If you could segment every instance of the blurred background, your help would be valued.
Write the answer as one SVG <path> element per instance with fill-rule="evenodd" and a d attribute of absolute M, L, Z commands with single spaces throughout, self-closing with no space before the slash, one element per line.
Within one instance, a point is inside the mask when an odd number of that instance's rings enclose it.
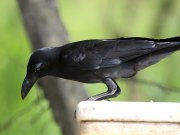
<path fill-rule="evenodd" d="M 68 40 L 71 42 L 88 39 L 100 39 L 124 37 L 138 37 L 161 38 L 180 36 L 180 0 L 153 0 L 149 1 L 143 0 L 75 0 L 60 0 L 56 2 L 58 3 L 60 17 L 68 34 Z M 61 129 L 54 120 L 53 114 L 48 100 L 43 97 L 37 95 L 43 95 L 41 90 L 37 85 L 32 88 L 32 90 L 25 101 L 22 101 L 20 94 L 21 85 L 26 72 L 26 65 L 32 50 L 31 44 L 24 28 L 24 27 L 20 11 L 16 0 L 1 0 L 0 3 L 0 135 L 10 135 L 15 134 L 19 135 L 23 134 L 30 135 L 47 135 L 51 134 L 56 135 L 61 135 Z M 180 64 L 179 60 L 180 56 L 180 52 L 176 52 L 176 53 L 156 64 L 140 72 L 132 79 L 120 80 L 118 81 L 122 91 L 121 95 L 111 100 L 120 101 L 140 101 L 179 102 L 180 100 Z M 87 89 L 89 95 L 93 95 L 102 92 L 106 89 L 106 86 L 102 84 L 85 84 L 85 88 Z"/>

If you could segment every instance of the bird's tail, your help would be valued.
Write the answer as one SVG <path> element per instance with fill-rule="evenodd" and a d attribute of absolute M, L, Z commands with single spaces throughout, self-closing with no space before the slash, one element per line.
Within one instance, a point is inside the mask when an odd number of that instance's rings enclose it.
<path fill-rule="evenodd" d="M 167 48 L 168 49 L 173 47 L 177 47 L 177 50 L 179 45 L 180 47 L 180 37 L 172 37 L 174 38 L 160 39 L 156 39 L 154 40 L 155 44 L 154 50 L 164 49 Z"/>
<path fill-rule="evenodd" d="M 175 38 L 171 38 L 158 40 L 155 41 L 156 45 L 154 49 L 155 50 L 150 53 L 149 53 L 137 58 L 136 60 L 137 60 L 135 67 L 135 69 L 136 71 L 141 70 L 147 67 L 156 63 L 165 58 L 174 52 L 180 50 L 180 37 L 173 37 Z"/>

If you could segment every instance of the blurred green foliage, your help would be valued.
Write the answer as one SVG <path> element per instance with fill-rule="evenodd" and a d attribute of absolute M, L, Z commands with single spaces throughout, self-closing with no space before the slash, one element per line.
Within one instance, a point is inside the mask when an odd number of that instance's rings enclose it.
<path fill-rule="evenodd" d="M 59 0 L 60 11 L 59 12 L 68 32 L 70 41 L 76 41 L 85 39 L 106 38 L 128 37 L 135 36 L 158 38 L 163 38 L 176 36 L 180 36 L 179 26 L 180 22 L 180 0 L 153 0 L 149 1 L 143 0 L 92 0 Z M 33 134 L 38 135 L 59 134 L 59 130 L 53 119 L 53 117 L 47 101 L 43 99 L 39 100 L 36 95 L 42 95 L 36 92 L 39 87 L 35 86 L 25 101 L 22 101 L 20 97 L 20 90 L 22 81 L 26 71 L 26 66 L 31 50 L 30 44 L 25 32 L 19 10 L 15 0 L 0 0 L 0 45 L 0 103 L 0 135 L 24 134 L 29 135 Z M 179 52 L 177 52 L 166 59 L 165 59 L 159 63 L 146 69 L 138 74 L 136 78 L 141 78 L 145 80 L 153 81 L 165 86 L 169 87 L 171 91 L 164 91 L 151 85 L 142 84 L 138 85 L 136 83 L 128 81 L 119 81 L 119 84 L 123 90 L 121 96 L 120 96 L 112 100 L 132 100 L 147 101 L 151 100 L 158 101 L 180 101 L 180 91 L 173 89 L 180 87 L 179 82 L 180 73 Z M 86 84 L 90 96 L 100 92 L 107 88 L 101 84 Z"/>

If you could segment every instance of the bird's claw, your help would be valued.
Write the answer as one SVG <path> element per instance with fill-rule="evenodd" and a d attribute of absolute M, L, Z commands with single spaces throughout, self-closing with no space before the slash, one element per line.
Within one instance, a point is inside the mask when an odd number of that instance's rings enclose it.
<path fill-rule="evenodd" d="M 93 97 L 89 97 L 88 99 L 87 97 L 87 101 L 96 101 L 97 99 Z"/>
<path fill-rule="evenodd" d="M 92 96 L 92 97 L 87 98 L 86 100 L 88 101 L 111 101 L 107 99 L 108 100 L 99 100 L 101 99 L 98 100 L 98 98 L 96 98 Z"/>

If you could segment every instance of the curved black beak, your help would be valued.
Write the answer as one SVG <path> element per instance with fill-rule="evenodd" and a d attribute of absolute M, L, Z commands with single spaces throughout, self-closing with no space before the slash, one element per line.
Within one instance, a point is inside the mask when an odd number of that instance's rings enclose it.
<path fill-rule="evenodd" d="M 23 82 L 21 90 L 21 96 L 23 100 L 27 95 L 34 84 L 38 79 L 39 78 L 34 75 L 29 75 L 27 74 Z"/>

